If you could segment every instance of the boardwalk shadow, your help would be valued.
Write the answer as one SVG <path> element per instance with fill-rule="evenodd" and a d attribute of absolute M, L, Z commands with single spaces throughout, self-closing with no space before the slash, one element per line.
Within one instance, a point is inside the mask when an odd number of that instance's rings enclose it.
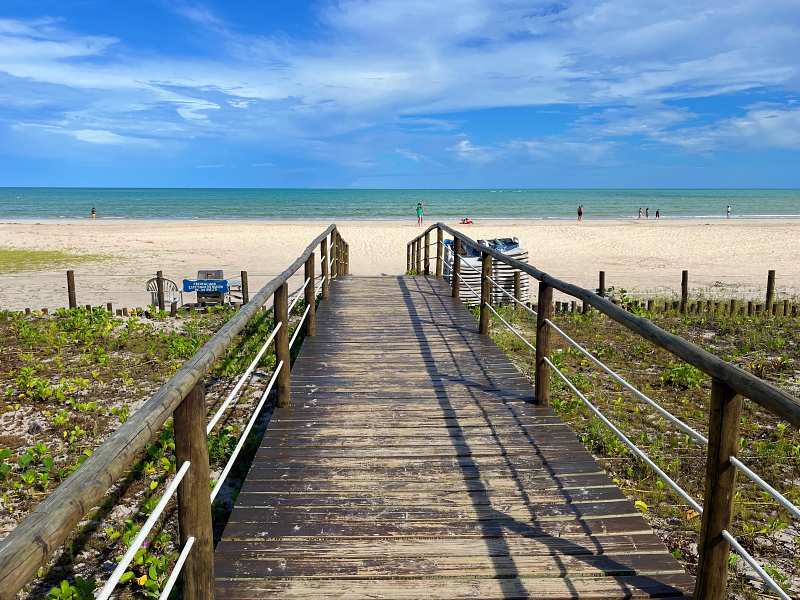
<path fill-rule="evenodd" d="M 474 328 L 470 331 L 460 323 L 437 323 L 433 317 L 443 309 L 466 311 L 451 298 L 441 282 L 418 277 L 413 279 L 400 277 L 398 283 L 414 327 L 414 334 L 425 362 L 426 372 L 432 384 L 463 385 L 465 398 L 472 400 L 484 419 L 521 501 L 527 509 L 531 519 L 523 521 L 493 507 L 491 491 L 487 486 L 465 430 L 459 425 L 448 429 L 450 440 L 459 453 L 459 459 L 453 461 L 454 469 L 460 469 L 465 484 L 473 486 L 469 494 L 474 510 L 485 513 L 486 518 L 476 520 L 494 568 L 494 575 L 505 598 L 519 598 L 522 591 L 535 598 L 537 590 L 525 590 L 523 581 L 516 579 L 527 575 L 517 567 L 508 537 L 534 538 L 546 548 L 571 597 L 578 597 L 578 590 L 569 577 L 569 563 L 578 560 L 609 574 L 606 579 L 615 581 L 619 589 L 619 597 L 628 597 L 632 591 L 631 585 L 620 577 L 637 575 L 637 583 L 659 585 L 658 579 L 637 574 L 632 567 L 603 555 L 603 546 L 579 514 L 575 505 L 570 504 L 589 545 L 552 535 L 553 528 L 543 526 L 542 515 L 536 514 L 536 502 L 531 498 L 513 459 L 514 449 L 506 446 L 488 410 L 488 404 L 508 407 L 507 400 L 525 396 L 524 392 L 499 393 L 496 387 L 486 382 L 499 379 L 486 364 L 479 346 L 485 346 L 486 340 L 479 337 Z M 567 503 L 564 482 L 534 433 L 524 427 L 519 411 L 510 409 L 508 413 L 540 461 L 542 470 L 548 475 Z M 438 406 L 456 422 L 460 422 L 458 406 L 453 404 L 450 392 L 442 387 L 436 394 Z M 485 401 L 486 394 L 497 396 L 496 403 Z M 662 586 L 662 594 L 671 595 L 666 586 Z M 681 590 L 674 588 L 674 595 L 683 595 Z M 442 354 L 442 347 L 449 347 L 449 353 Z"/>

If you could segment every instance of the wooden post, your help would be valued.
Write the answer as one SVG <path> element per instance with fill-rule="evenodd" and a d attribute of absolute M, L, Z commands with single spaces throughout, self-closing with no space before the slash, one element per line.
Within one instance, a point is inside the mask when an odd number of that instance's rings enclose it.
<path fill-rule="evenodd" d="M 46 316 L 50 313 L 49 312 L 48 308 L 43 308 L 42 307 L 41 312 L 43 316 Z"/>
<path fill-rule="evenodd" d="M 490 311 L 488 307 L 491 302 L 492 284 L 489 278 L 491 276 L 492 264 L 492 258 L 490 254 L 482 251 L 481 260 L 481 299 L 479 323 L 479 333 L 485 335 L 489 333 Z"/>
<path fill-rule="evenodd" d="M 174 301 L 170 303 L 170 316 L 173 317 L 177 317 L 177 303 L 178 302 Z"/>
<path fill-rule="evenodd" d="M 688 300 L 688 270 L 683 270 L 681 277 L 681 288 L 680 311 L 681 314 L 685 314 Z"/>
<path fill-rule="evenodd" d="M 453 259 L 451 271 L 451 283 L 452 289 L 451 294 L 454 299 L 458 300 L 460 296 L 460 264 L 461 240 L 456 237 L 453 244 Z"/>
<path fill-rule="evenodd" d="M 289 328 L 288 309 L 288 286 L 285 281 L 274 293 L 274 316 L 275 324 L 283 323 L 275 336 L 275 345 L 276 365 L 282 361 L 284 364 L 280 371 L 276 382 L 277 392 L 277 406 L 282 407 L 288 407 L 290 403 L 290 388 L 291 384 L 290 369 Z"/>
<path fill-rule="evenodd" d="M 349 244 L 345 242 L 344 246 L 345 252 L 344 262 L 345 268 L 345 275 L 349 275 L 350 273 L 349 247 Z"/>
<path fill-rule="evenodd" d="M 737 303 L 736 299 L 731 299 L 729 303 L 729 314 L 733 317 L 736 313 L 736 307 Z"/>
<path fill-rule="evenodd" d="M 69 308 L 77 308 L 76 294 L 74 274 L 74 270 L 67 270 L 68 302 Z"/>
<path fill-rule="evenodd" d="M 412 240 L 410 243 L 411 249 L 411 265 L 409 271 L 413 271 L 416 275 L 417 255 L 417 251 L 416 240 Z"/>
<path fill-rule="evenodd" d="M 420 236 L 416 241 L 416 274 L 418 275 L 422 274 L 423 268 L 422 238 Z"/>
<path fill-rule="evenodd" d="M 606 293 L 605 280 L 605 271 L 599 271 L 599 278 L 598 295 L 604 298 Z M 551 294 L 552 296 L 552 291 Z"/>
<path fill-rule="evenodd" d="M 437 226 L 437 240 L 436 244 L 437 248 L 436 253 L 436 271 L 435 276 L 438 278 L 442 278 L 443 274 L 443 230 Z"/>
<path fill-rule="evenodd" d="M 322 282 L 321 297 L 323 301 L 328 298 L 329 288 L 329 272 L 328 249 L 327 239 L 323 239 L 320 244 L 321 252 L 321 270 L 323 278 Z"/>
<path fill-rule="evenodd" d="M 108 302 L 106 305 L 107 311 L 112 314 L 113 314 L 113 306 L 112 302 Z"/>
<path fill-rule="evenodd" d="M 128 315 L 129 317 L 129 310 L 127 307 L 123 307 L 122 311 L 122 315 L 127 317 Z"/>
<path fill-rule="evenodd" d="M 550 405 L 550 369 L 544 359 L 549 358 L 550 348 L 550 326 L 544 321 L 551 318 L 553 313 L 553 288 L 543 282 L 539 282 L 538 290 L 537 311 L 535 374 L 535 400 L 538 405 Z"/>
<path fill-rule="evenodd" d="M 411 271 L 412 257 L 411 242 L 407 243 L 407 266 L 406 273 L 409 273 Z"/>
<path fill-rule="evenodd" d="M 648 313 L 652 313 L 654 310 L 654 300 L 652 299 L 647 299 L 646 309 Z M 684 309 L 685 311 L 686 307 L 684 304 Z"/>
<path fill-rule="evenodd" d="M 430 240 L 430 233 L 431 232 L 427 231 L 424 236 L 424 272 L 425 276 L 430 276 L 430 254 L 429 250 Z"/>
<path fill-rule="evenodd" d="M 768 311 L 770 306 L 771 307 L 774 300 L 775 290 L 775 270 L 769 270 L 768 273 L 766 294 L 765 305 Z"/>
<path fill-rule="evenodd" d="M 514 297 L 518 302 L 522 302 L 521 289 L 521 272 L 518 270 L 514 270 L 513 274 L 514 280 L 513 279 L 514 291 Z M 515 303 L 515 310 L 520 308 L 520 304 Z"/>
<path fill-rule="evenodd" d="M 337 246 L 336 231 L 331 232 L 330 247 L 330 275 L 333 280 L 337 275 Z"/>
<path fill-rule="evenodd" d="M 186 598 L 214 600 L 214 561 L 213 538 L 209 486 L 210 476 L 205 417 L 207 412 L 203 384 L 198 382 L 174 412 L 174 428 L 176 463 L 178 467 L 188 460 L 191 466 L 178 487 L 178 514 L 181 546 L 185 544 L 190 536 L 196 540 L 183 568 L 183 593 Z"/>
<path fill-rule="evenodd" d="M 782 315 L 785 316 L 789 316 L 790 306 L 789 300 L 785 299 L 783 302 L 783 311 Z"/>
<path fill-rule="evenodd" d="M 705 498 L 700 537 L 698 539 L 699 554 L 698 571 L 694 596 L 699 599 L 717 599 L 726 597 L 727 574 L 728 570 L 729 544 L 722 536 L 722 531 L 730 526 L 736 470 L 729 457 L 735 456 L 739 442 L 738 429 L 743 398 L 723 382 L 713 379 L 712 384 L 705 489 Z"/>
<path fill-rule="evenodd" d="M 313 336 L 316 334 L 316 302 L 315 279 L 315 265 L 314 260 L 315 256 L 312 252 L 305 264 L 305 277 L 309 282 L 304 291 L 304 298 L 308 311 L 306 319 L 306 335 Z"/>
<path fill-rule="evenodd" d="M 165 309 L 164 282 L 163 273 L 160 269 L 156 274 L 157 294 L 157 304 L 159 312 L 163 312 Z"/>
<path fill-rule="evenodd" d="M 242 304 L 244 305 L 249 302 L 249 292 L 248 273 L 245 269 L 240 272 L 241 282 Z"/>

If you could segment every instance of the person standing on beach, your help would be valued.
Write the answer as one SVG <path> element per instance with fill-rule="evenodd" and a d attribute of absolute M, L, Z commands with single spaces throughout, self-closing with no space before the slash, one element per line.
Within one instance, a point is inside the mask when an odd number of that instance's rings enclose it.
<path fill-rule="evenodd" d="M 645 218 L 648 219 L 649 219 L 649 207 L 646 207 L 645 212 Z"/>
<path fill-rule="evenodd" d="M 97 208 L 93 207 L 91 209 L 91 219 L 96 219 L 96 209 Z"/>
<path fill-rule="evenodd" d="M 732 209 L 731 205 L 727 205 L 726 212 L 726 218 L 728 218 L 728 220 L 731 216 Z"/>
<path fill-rule="evenodd" d="M 423 224 L 424 210 L 423 202 L 419 201 L 416 207 L 416 211 L 418 226 L 420 226 Z"/>
<path fill-rule="evenodd" d="M 581 222 L 583 217 L 583 206 L 582 204 L 578 206 L 577 211 L 577 218 L 578 222 Z"/>
<path fill-rule="evenodd" d="M 658 209 L 656 209 L 655 216 L 655 217 L 658 221 L 660 218 L 660 210 Z"/>
<path fill-rule="evenodd" d="M 638 219 L 640 219 L 642 218 L 643 210 L 641 206 L 638 211 Z"/>

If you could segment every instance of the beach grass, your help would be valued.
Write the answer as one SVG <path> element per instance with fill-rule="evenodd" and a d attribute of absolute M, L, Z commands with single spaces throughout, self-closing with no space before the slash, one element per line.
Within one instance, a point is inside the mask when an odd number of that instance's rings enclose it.
<path fill-rule="evenodd" d="M 80 254 L 57 250 L 43 250 L 0 247 L 0 274 L 5 273 L 46 270 L 92 261 L 102 260 L 104 256 L 91 254 Z"/>

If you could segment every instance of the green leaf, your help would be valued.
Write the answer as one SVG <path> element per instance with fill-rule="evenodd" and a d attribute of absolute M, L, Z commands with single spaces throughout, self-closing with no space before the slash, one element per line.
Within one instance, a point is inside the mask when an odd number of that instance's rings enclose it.
<path fill-rule="evenodd" d="M 119 583 L 124 584 L 128 582 L 134 577 L 134 573 L 131 571 L 126 571 L 120 578 Z"/>

